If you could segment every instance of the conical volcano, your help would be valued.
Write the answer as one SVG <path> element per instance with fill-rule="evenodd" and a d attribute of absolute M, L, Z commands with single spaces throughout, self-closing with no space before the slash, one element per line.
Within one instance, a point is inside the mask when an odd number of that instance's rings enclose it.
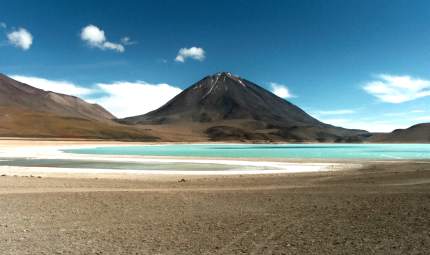
<path fill-rule="evenodd" d="M 256 140 L 279 141 L 294 141 L 298 142 L 307 141 L 350 141 L 368 133 L 360 130 L 350 130 L 336 127 L 320 122 L 293 104 L 277 96 L 252 82 L 233 75 L 228 72 L 220 72 L 206 77 L 191 86 L 160 108 L 156 110 L 143 115 L 127 118 L 119 121 L 127 124 L 156 125 L 183 127 L 189 125 L 193 132 L 201 132 L 205 134 L 212 140 Z"/>

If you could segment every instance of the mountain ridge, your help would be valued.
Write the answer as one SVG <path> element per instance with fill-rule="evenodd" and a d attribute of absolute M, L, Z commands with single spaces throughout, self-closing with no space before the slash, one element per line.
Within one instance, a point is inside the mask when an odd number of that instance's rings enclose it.
<path fill-rule="evenodd" d="M 385 133 L 375 134 L 370 138 L 369 142 L 386 143 L 392 143 L 396 142 L 401 143 L 430 143 L 430 123 L 421 123 L 409 127 L 405 129 L 397 129 L 389 133 Z"/>
<path fill-rule="evenodd" d="M 39 89 L 13 79 L 3 74 L 0 74 L 0 136 L 7 137 L 76 138 L 107 139 L 122 139 L 155 140 L 159 139 L 138 128 L 121 125 L 113 121 L 115 117 L 101 106 L 96 104 L 91 104 L 77 97 Z"/>
<path fill-rule="evenodd" d="M 421 123 L 405 129 L 399 129 L 389 133 L 372 133 L 362 130 L 341 128 L 324 123 L 311 116 L 294 104 L 273 94 L 257 84 L 227 72 L 222 72 L 205 77 L 183 91 L 160 108 L 145 114 L 122 119 L 117 119 L 100 105 L 88 103 L 78 97 L 42 90 L 0 74 L 0 136 L 9 137 L 70 138 L 183 142 L 220 141 L 247 142 L 333 142 L 404 143 L 430 143 L 430 123 Z"/>
<path fill-rule="evenodd" d="M 77 97 L 64 94 L 47 91 L 36 88 L 24 83 L 15 80 L 3 74 L 0 74 L 0 106 L 7 107 L 17 107 L 39 112 L 47 112 L 56 113 L 60 115 L 90 119 L 102 121 L 108 119 L 113 119 L 116 117 L 99 105 L 95 104 L 91 104 Z"/>

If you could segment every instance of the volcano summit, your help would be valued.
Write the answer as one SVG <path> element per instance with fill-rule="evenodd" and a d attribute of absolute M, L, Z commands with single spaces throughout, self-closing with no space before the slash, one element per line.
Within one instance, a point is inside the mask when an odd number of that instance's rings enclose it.
<path fill-rule="evenodd" d="M 223 140 L 235 140 L 239 141 L 252 140 L 304 142 L 308 141 L 329 142 L 344 142 L 357 141 L 368 135 L 367 131 L 345 129 L 323 123 L 314 118 L 295 105 L 277 96 L 252 82 L 227 72 L 221 72 L 204 78 L 188 88 L 160 108 L 146 114 L 118 120 L 122 123 L 137 125 L 158 125 L 165 127 L 181 127 L 185 130 L 188 126 L 191 133 L 198 133 L 208 136 L 210 140 L 218 141 Z"/>

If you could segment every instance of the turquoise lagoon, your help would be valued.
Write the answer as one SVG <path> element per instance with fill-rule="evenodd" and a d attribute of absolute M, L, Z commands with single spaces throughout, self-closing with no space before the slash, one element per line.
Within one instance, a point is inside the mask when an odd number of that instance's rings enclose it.
<path fill-rule="evenodd" d="M 116 155 L 164 156 L 194 157 L 235 158 L 278 158 L 301 159 L 364 159 L 385 160 L 430 159 L 430 144 L 175 144 L 171 145 L 126 146 L 97 147 L 93 148 L 70 149 L 63 151 L 65 152 L 83 154 Z"/>

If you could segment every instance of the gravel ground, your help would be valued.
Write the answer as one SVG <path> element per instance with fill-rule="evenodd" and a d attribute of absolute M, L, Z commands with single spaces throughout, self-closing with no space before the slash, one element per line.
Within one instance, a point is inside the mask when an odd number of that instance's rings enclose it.
<path fill-rule="evenodd" d="M 0 254 L 430 254 L 430 163 L 416 163 L 373 164 L 359 170 L 306 174 L 290 174 L 263 176 L 203 177 L 182 177 L 151 180 L 135 180 L 19 177 L 7 176 L 0 177 Z M 186 182 L 178 182 L 183 178 Z"/>

